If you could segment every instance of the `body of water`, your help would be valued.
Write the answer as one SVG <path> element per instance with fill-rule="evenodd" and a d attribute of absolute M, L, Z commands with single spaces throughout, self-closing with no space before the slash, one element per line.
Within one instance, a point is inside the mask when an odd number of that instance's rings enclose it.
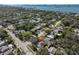
<path fill-rule="evenodd" d="M 57 11 L 64 12 L 68 12 L 79 13 L 79 5 L 20 5 L 18 6 L 23 7 L 27 9 L 27 8 L 31 8 L 43 10 L 52 11 Z"/>

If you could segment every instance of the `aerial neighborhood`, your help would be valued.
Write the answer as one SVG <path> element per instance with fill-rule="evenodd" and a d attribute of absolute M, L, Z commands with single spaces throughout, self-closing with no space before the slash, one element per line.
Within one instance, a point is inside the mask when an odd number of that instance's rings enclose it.
<path fill-rule="evenodd" d="M 79 53 L 79 14 L 77 13 L 70 13 L 58 12 L 50 11 L 31 9 L 27 9 L 18 7 L 4 6 L 0 6 L 0 55 L 78 55 Z"/>

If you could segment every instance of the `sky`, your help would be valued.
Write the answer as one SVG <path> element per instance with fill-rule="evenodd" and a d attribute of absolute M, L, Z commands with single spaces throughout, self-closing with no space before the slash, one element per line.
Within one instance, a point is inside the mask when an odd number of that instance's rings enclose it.
<path fill-rule="evenodd" d="M 79 0 L 0 0 L 0 4 L 11 4 L 9 5 L 18 4 L 79 4 Z"/>

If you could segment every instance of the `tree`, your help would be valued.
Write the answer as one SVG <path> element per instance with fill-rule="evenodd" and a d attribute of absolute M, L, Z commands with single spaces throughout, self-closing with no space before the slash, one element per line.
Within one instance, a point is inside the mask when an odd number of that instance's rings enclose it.
<path fill-rule="evenodd" d="M 29 32 L 25 32 L 21 33 L 23 40 L 25 40 L 29 39 L 32 35 L 32 33 L 28 31 Z"/>
<path fill-rule="evenodd" d="M 37 55 L 49 55 L 49 53 L 47 49 L 48 48 L 41 48 L 40 51 L 37 51 Z"/>
<path fill-rule="evenodd" d="M 48 35 L 52 30 L 50 28 L 46 28 L 45 31 Z"/>
<path fill-rule="evenodd" d="M 19 56 L 21 53 L 21 52 L 19 48 L 16 48 L 16 52 Z"/>
<path fill-rule="evenodd" d="M 6 39 L 8 44 L 12 44 L 13 42 L 12 38 L 10 37 L 5 37 L 5 39 Z"/>
<path fill-rule="evenodd" d="M 30 32 L 23 32 L 22 35 L 23 37 L 27 37 L 28 38 L 32 36 L 32 33 Z"/>

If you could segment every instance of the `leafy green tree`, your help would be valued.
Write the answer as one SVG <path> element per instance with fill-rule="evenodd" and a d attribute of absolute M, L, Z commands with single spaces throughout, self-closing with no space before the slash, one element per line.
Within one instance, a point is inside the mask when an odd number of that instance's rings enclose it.
<path fill-rule="evenodd" d="M 16 48 L 16 52 L 19 56 L 21 53 L 21 52 L 19 48 Z"/>
<path fill-rule="evenodd" d="M 50 28 L 46 28 L 45 31 L 48 35 L 52 30 Z"/>
<path fill-rule="evenodd" d="M 22 35 L 23 37 L 27 37 L 28 38 L 32 36 L 32 33 L 30 32 L 23 32 Z"/>
<path fill-rule="evenodd" d="M 37 51 L 37 55 L 49 55 L 49 53 L 47 49 L 46 48 L 42 48 L 42 49 L 39 50 L 41 51 Z"/>
<path fill-rule="evenodd" d="M 13 41 L 11 37 L 5 37 L 5 39 L 6 39 L 8 44 L 13 44 Z"/>
<path fill-rule="evenodd" d="M 32 36 L 32 32 L 23 32 L 22 34 L 21 32 L 22 38 L 22 40 L 27 40 Z"/>

